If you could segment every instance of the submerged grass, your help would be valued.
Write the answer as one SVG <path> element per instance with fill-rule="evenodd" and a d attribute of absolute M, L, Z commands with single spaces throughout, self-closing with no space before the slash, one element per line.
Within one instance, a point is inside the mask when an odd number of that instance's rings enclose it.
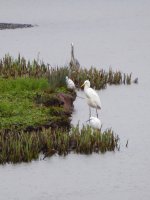
<path fill-rule="evenodd" d="M 38 132 L 33 131 L 29 133 L 27 132 L 20 132 L 16 133 L 12 132 L 6 133 L 0 130 L 0 164 L 11 163 L 25 162 L 29 162 L 34 159 L 38 159 L 40 154 L 42 153 L 44 157 L 48 157 L 54 154 L 62 155 L 66 155 L 72 151 L 76 153 L 89 154 L 93 152 L 99 153 L 99 152 L 103 153 L 107 151 L 115 151 L 118 147 L 119 137 L 113 133 L 112 129 L 105 130 L 104 132 L 96 130 L 92 130 L 89 126 L 83 127 L 80 131 L 78 126 L 71 129 L 70 133 L 67 131 L 59 129 L 54 130 L 50 129 L 43 129 L 42 131 Z"/>

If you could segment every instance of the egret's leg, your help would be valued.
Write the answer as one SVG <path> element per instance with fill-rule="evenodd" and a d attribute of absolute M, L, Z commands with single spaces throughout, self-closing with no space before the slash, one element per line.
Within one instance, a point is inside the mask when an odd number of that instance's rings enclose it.
<path fill-rule="evenodd" d="M 89 120 L 91 116 L 91 109 L 89 105 Z"/>
<path fill-rule="evenodd" d="M 96 113 L 98 119 L 98 112 L 96 107 Z"/>

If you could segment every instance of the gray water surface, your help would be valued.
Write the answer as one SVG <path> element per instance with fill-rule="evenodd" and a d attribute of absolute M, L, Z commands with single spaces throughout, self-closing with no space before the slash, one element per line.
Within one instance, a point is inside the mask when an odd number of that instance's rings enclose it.
<path fill-rule="evenodd" d="M 150 4 L 149 0 L 115 0 L 111 1 L 101 0 L 75 0 L 65 0 L 45 1 L 39 0 L 21 1 L 17 0 L 7 1 L 1 0 L 0 11 L 0 22 L 7 22 L 38 24 L 35 28 L 26 29 L 6 30 L 0 31 L 0 57 L 3 57 L 6 52 L 15 57 L 20 53 L 27 58 L 31 59 L 36 58 L 40 51 L 40 58 L 54 66 L 67 64 L 70 60 L 70 43 L 74 41 L 75 47 L 75 54 L 82 66 L 90 67 L 92 65 L 101 68 L 107 69 L 111 66 L 114 70 L 119 69 L 124 72 L 132 72 L 134 77 L 139 77 L 139 84 L 128 86 L 110 86 L 105 90 L 99 91 L 102 103 L 102 110 L 99 114 L 104 128 L 111 127 L 121 137 L 121 148 L 120 152 L 110 152 L 103 154 L 93 154 L 89 156 L 72 154 L 65 157 L 54 156 L 45 160 L 35 161 L 28 164 L 6 165 L 0 167 L 0 199 L 5 200 L 64 200 L 68 199 L 79 200 L 97 200 L 101 199 L 112 200 L 134 200 L 150 200 L 150 139 L 149 126 L 150 122 L 149 118 L 150 108 L 150 85 L 149 81 L 150 71 Z M 75 108 L 73 116 L 72 123 L 77 124 L 79 120 L 81 125 L 88 119 L 88 107 L 85 100 L 77 98 L 74 104 Z M 129 145 L 127 149 L 125 145 L 127 140 L 129 140 Z M 84 96 L 84 93 L 79 91 L 78 96 Z M 95 116 L 95 110 L 91 111 Z"/>

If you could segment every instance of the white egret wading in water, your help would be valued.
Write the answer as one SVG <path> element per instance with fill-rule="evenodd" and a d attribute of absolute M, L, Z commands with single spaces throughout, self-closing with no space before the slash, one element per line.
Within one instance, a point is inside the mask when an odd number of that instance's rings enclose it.
<path fill-rule="evenodd" d="M 95 129 L 99 129 L 100 131 L 101 127 L 101 123 L 100 119 L 96 118 L 98 117 L 92 117 L 92 115 L 89 119 L 88 121 L 87 119 L 87 123 L 89 121 L 90 126 Z"/>
<path fill-rule="evenodd" d="M 67 87 L 67 88 L 75 91 L 76 92 L 77 92 L 76 89 L 76 87 L 73 81 L 69 78 L 68 77 L 67 75 L 65 79 Z M 84 98 L 77 95 L 78 98 L 84 99 Z"/>
<path fill-rule="evenodd" d="M 67 75 L 66 78 L 66 84 L 68 89 L 76 90 L 74 89 L 76 88 L 74 83 L 70 78 L 69 79 Z"/>
<path fill-rule="evenodd" d="M 71 67 L 75 67 L 80 68 L 80 66 L 79 62 L 74 56 L 74 46 L 72 42 L 71 45 L 71 58 L 70 65 Z"/>
<path fill-rule="evenodd" d="M 84 86 L 84 91 L 87 98 L 87 102 L 89 106 L 89 108 L 90 118 L 91 116 L 91 109 L 90 107 L 95 108 L 96 108 L 96 114 L 98 118 L 98 114 L 97 109 L 101 109 L 101 103 L 100 98 L 95 90 L 90 87 L 90 81 L 88 80 L 87 79 L 81 87 Z"/>

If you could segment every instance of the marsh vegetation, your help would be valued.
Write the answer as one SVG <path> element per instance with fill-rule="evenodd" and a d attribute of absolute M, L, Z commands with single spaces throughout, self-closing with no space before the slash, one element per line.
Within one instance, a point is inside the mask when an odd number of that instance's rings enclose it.
<path fill-rule="evenodd" d="M 98 130 L 94 130 L 88 126 L 83 126 L 80 131 L 78 124 L 76 127 L 72 127 L 70 131 L 62 129 L 57 129 L 53 130 L 44 128 L 40 131 L 25 132 L 23 131 L 14 133 L 13 131 L 8 132 L 0 131 L 0 164 L 10 163 L 24 162 L 28 162 L 34 159 L 39 159 L 40 155 L 44 155 L 40 157 L 43 159 L 57 153 L 59 155 L 66 155 L 70 152 L 80 153 L 85 154 L 90 154 L 93 152 L 99 153 L 99 152 L 103 153 L 107 151 L 114 151 L 119 148 L 119 139 L 118 135 L 115 135 L 111 129 L 106 130 L 103 132 Z"/>
<path fill-rule="evenodd" d="M 38 159 L 40 154 L 43 153 L 45 157 L 50 156 L 57 152 L 60 155 L 65 155 L 72 151 L 78 153 L 82 153 L 89 154 L 93 152 L 100 152 L 113 151 L 118 148 L 119 137 L 110 129 L 103 131 L 94 130 L 88 126 L 83 126 L 80 131 L 78 124 L 76 127 L 71 127 L 70 121 L 73 108 L 73 102 L 76 97 L 76 92 L 67 89 L 64 77 L 69 76 L 75 83 L 78 89 L 85 79 L 89 79 L 93 88 L 98 89 L 103 89 L 107 87 L 107 84 L 131 84 L 131 74 L 124 74 L 119 71 L 113 72 L 112 68 L 107 72 L 104 70 L 99 70 L 92 67 L 88 70 L 84 68 L 78 68 L 74 66 L 69 66 L 53 68 L 41 62 L 34 60 L 33 62 L 27 61 L 19 55 L 17 59 L 13 59 L 11 56 L 7 55 L 0 61 L 0 124 L 0 163 L 12 162 L 14 163 L 23 161 L 27 162 L 33 159 Z M 70 105 L 68 106 L 68 101 Z"/>

